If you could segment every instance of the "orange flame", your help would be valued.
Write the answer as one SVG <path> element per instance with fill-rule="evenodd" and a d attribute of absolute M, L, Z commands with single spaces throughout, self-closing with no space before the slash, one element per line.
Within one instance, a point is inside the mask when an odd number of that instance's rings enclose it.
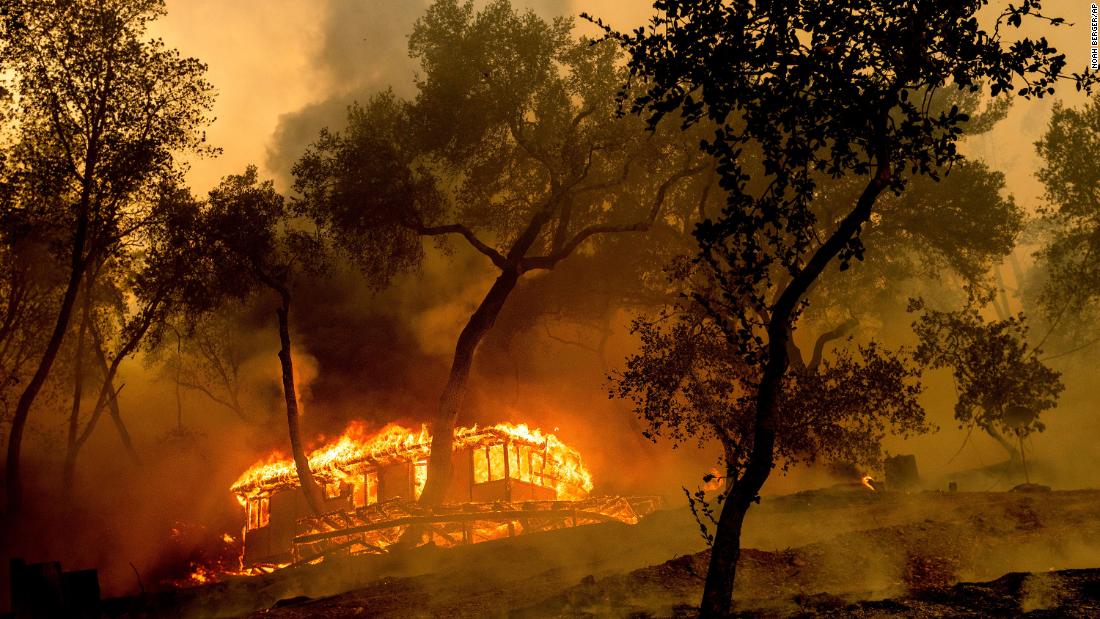
<path fill-rule="evenodd" d="M 871 475 L 864 475 L 861 479 L 861 484 L 866 488 L 873 492 L 877 491 L 874 485 L 874 481 L 875 481 Z"/>
<path fill-rule="evenodd" d="M 426 425 L 415 431 L 395 424 L 389 424 L 374 434 L 369 433 L 364 423 L 357 421 L 351 423 L 342 435 L 334 441 L 311 452 L 308 456 L 310 470 L 322 482 L 349 481 L 355 474 L 354 465 L 365 462 L 375 463 L 398 459 L 414 462 L 425 459 L 430 455 L 431 437 Z M 456 449 L 480 444 L 495 439 L 507 439 L 536 447 L 543 453 L 544 469 L 547 479 L 555 487 L 558 499 L 584 499 L 593 487 L 590 474 L 584 466 L 578 452 L 560 441 L 555 435 L 530 428 L 525 424 L 502 423 L 484 428 L 456 428 L 454 445 Z M 299 485 L 293 460 L 280 452 L 274 452 L 245 471 L 230 488 L 243 506 L 250 499 L 266 496 L 277 490 Z M 423 470 L 418 467 L 417 476 L 423 476 Z"/>

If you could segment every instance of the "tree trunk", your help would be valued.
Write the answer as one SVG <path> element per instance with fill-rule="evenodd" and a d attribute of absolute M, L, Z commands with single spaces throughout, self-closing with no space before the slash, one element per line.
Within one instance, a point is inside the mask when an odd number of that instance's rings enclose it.
<path fill-rule="evenodd" d="M 13 417 L 9 437 L 5 472 L 6 494 L 6 515 L 9 520 L 17 518 L 21 510 L 22 491 L 20 467 L 21 443 L 29 413 L 49 374 L 68 328 L 74 304 L 87 263 L 84 254 L 87 230 L 86 218 L 82 217 L 78 224 L 73 243 L 73 254 L 69 280 L 63 294 L 53 330 L 36 370 L 19 398 Z"/>
<path fill-rule="evenodd" d="M 309 467 L 308 459 L 305 453 L 300 430 L 300 418 L 294 377 L 289 326 L 290 295 L 286 288 L 281 286 L 276 288 L 281 297 L 282 305 L 277 311 L 281 347 L 278 355 L 280 359 L 290 441 L 297 474 L 308 505 L 315 515 L 324 514 L 322 493 Z"/>
<path fill-rule="evenodd" d="M 9 438 L 5 473 L 6 509 L 5 515 L 9 522 L 18 518 L 21 510 L 22 494 L 22 481 L 20 471 L 21 441 L 30 411 L 48 376 L 69 326 L 72 310 L 81 281 L 91 260 L 88 238 L 89 216 L 93 198 L 94 181 L 97 170 L 102 123 L 105 117 L 110 78 L 109 71 L 93 117 L 85 154 L 83 174 L 79 176 L 81 184 L 80 196 L 75 209 L 77 214 L 70 252 L 69 278 L 62 297 L 54 327 L 38 366 L 19 399 L 13 417 Z"/>
<path fill-rule="evenodd" d="M 85 338 L 88 328 L 90 318 L 92 291 L 92 282 L 90 276 L 85 283 L 82 316 L 74 356 L 74 377 L 72 402 L 68 430 L 66 456 L 63 472 L 62 486 L 66 491 L 72 488 L 75 475 L 75 458 L 79 428 L 79 423 L 84 375 L 83 363 L 84 359 Z"/>
<path fill-rule="evenodd" d="M 733 589 L 740 550 L 740 535 L 744 519 L 751 504 L 758 500 L 758 494 L 770 474 L 773 464 L 775 438 L 776 404 L 780 383 L 789 363 L 785 337 L 781 337 L 769 346 L 770 357 L 758 390 L 757 409 L 752 450 L 744 474 L 737 478 L 725 499 L 714 537 L 699 617 L 705 619 L 728 616 L 732 606 Z M 733 476 L 736 471 L 728 470 L 726 476 Z M 778 330 L 786 336 L 785 328 Z"/>
<path fill-rule="evenodd" d="M 117 392 L 112 385 L 122 361 L 134 352 L 155 320 L 158 308 L 162 302 L 165 293 L 163 289 L 143 312 L 143 318 L 108 365 L 104 351 L 103 339 L 93 321 L 88 325 L 94 341 L 94 348 L 103 373 L 103 378 L 95 405 L 89 419 L 66 460 L 66 468 L 75 471 L 76 460 L 80 450 L 92 434 L 103 412 L 110 404 L 112 417 L 117 415 Z M 131 450 L 131 457 L 140 462 L 125 430 L 119 418 L 116 422 L 120 429 L 124 446 Z"/>
<path fill-rule="evenodd" d="M 878 174 L 868 183 L 853 209 L 813 254 L 804 267 L 783 290 L 774 305 L 767 325 L 768 355 L 757 390 L 753 431 L 753 445 L 743 474 L 736 482 L 725 500 L 714 537 L 699 617 L 705 619 L 728 616 L 732 607 L 736 565 L 740 550 L 740 535 L 744 517 L 752 503 L 760 501 L 758 495 L 773 467 L 777 425 L 778 399 L 782 381 L 790 363 L 788 341 L 796 309 L 811 285 L 870 218 L 873 206 L 878 196 L 888 184 L 891 174 L 886 156 L 880 152 L 877 156 L 879 163 Z"/>
<path fill-rule="evenodd" d="M 113 382 L 115 374 L 111 370 L 101 343 L 97 338 L 95 349 L 96 357 L 108 390 L 108 411 L 111 416 L 123 446 L 135 465 L 140 465 L 142 461 L 133 444 L 127 429 L 123 423 L 117 397 L 118 391 L 114 387 Z"/>
<path fill-rule="evenodd" d="M 743 522 L 749 506 L 735 503 L 732 499 L 737 485 L 735 481 L 734 488 L 729 494 L 720 514 L 715 536 L 713 540 L 699 618 L 726 617 L 732 605 L 733 588 L 740 551 L 740 538 Z"/>
<path fill-rule="evenodd" d="M 134 464 L 140 466 L 143 461 L 134 446 L 128 431 L 122 419 L 117 397 L 118 391 L 114 389 L 113 382 L 108 384 L 109 389 L 108 410 L 124 449 Z"/>
<path fill-rule="evenodd" d="M 434 506 L 441 504 L 445 498 L 452 475 L 453 465 L 453 445 L 454 429 L 466 390 L 474 354 L 479 344 L 492 327 L 510 293 L 514 290 L 520 275 L 517 269 L 508 269 L 500 274 L 477 309 L 472 315 L 459 336 L 447 384 L 440 399 L 437 414 L 432 423 L 433 436 L 426 483 L 420 498 L 421 505 Z"/>
<path fill-rule="evenodd" d="M 1012 442 L 1007 439 L 991 424 L 982 424 L 982 429 L 998 443 L 1008 454 L 1010 463 L 1018 466 L 1022 464 L 1022 458 L 1020 450 Z"/>

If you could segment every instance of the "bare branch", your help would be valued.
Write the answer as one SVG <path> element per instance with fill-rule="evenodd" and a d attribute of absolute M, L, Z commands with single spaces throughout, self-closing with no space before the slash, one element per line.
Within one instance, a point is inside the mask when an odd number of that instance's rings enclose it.
<path fill-rule="evenodd" d="M 467 226 L 458 223 L 435 226 L 427 226 L 417 223 L 412 223 L 405 226 L 422 236 L 438 236 L 450 234 L 458 234 L 464 237 L 472 247 L 489 258 L 496 267 L 503 269 L 507 268 L 507 261 L 499 252 L 482 241 Z"/>
<path fill-rule="evenodd" d="M 806 367 L 811 371 L 816 371 L 820 364 L 822 358 L 824 347 L 828 342 L 841 338 L 858 325 L 858 321 L 854 318 L 850 318 L 839 326 L 831 330 L 820 335 L 815 344 L 810 363 Z"/>
<path fill-rule="evenodd" d="M 659 215 L 669 190 L 678 181 L 684 178 L 698 173 L 708 168 L 708 164 L 701 164 L 694 167 L 686 168 L 674 174 L 664 181 L 658 189 L 652 206 L 646 220 L 629 224 L 604 224 L 590 226 L 580 231 L 557 251 L 549 255 L 526 258 L 521 262 L 521 271 L 527 271 L 541 269 L 552 269 L 559 262 L 570 255 L 586 240 L 594 235 L 629 232 L 644 232 L 649 230 Z"/>
<path fill-rule="evenodd" d="M 250 421 L 240 408 L 232 403 L 224 399 L 219 397 L 206 387 L 200 384 L 180 381 L 180 386 L 189 389 L 201 392 L 214 402 L 233 411 L 236 414 L 244 421 Z"/>

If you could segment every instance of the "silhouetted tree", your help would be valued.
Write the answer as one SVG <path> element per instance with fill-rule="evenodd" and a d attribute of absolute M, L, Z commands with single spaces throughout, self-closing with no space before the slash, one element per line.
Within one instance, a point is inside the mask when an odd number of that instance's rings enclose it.
<path fill-rule="evenodd" d="M 279 359 L 291 449 L 300 484 L 310 509 L 317 515 L 323 513 L 321 491 L 311 472 L 301 435 L 299 404 L 294 371 L 290 330 L 290 315 L 293 281 L 296 275 L 305 271 L 321 269 L 324 257 L 313 238 L 290 228 L 285 200 L 275 190 L 271 181 L 259 181 L 256 168 L 251 165 L 244 174 L 227 176 L 210 194 L 202 223 L 211 249 L 213 264 L 212 290 L 227 297 L 241 299 L 262 289 L 275 294 L 278 300 L 276 312 L 280 344 Z"/>
<path fill-rule="evenodd" d="M 212 402 L 230 411 L 240 420 L 251 423 L 261 421 L 264 417 L 253 417 L 254 413 L 247 407 L 242 374 L 244 363 L 252 352 L 242 333 L 242 316 L 245 306 L 228 299 L 214 311 L 195 315 L 186 312 L 174 318 L 171 336 L 163 341 L 163 346 L 153 351 L 146 359 L 150 366 L 157 366 L 162 375 L 175 383 L 178 388 L 200 393 Z"/>
<path fill-rule="evenodd" d="M 982 289 L 990 285 L 989 268 L 1013 249 L 1021 232 L 1024 214 L 1005 189 L 1004 176 L 980 162 L 961 160 L 941 182 L 924 177 L 917 178 L 902 196 L 883 195 L 876 207 L 882 216 L 865 224 L 861 235 L 869 244 L 863 259 L 847 271 L 825 271 L 806 297 L 811 301 L 803 315 L 792 355 L 799 358 L 805 355 L 846 334 L 877 337 L 884 326 L 908 322 L 906 300 L 912 295 L 961 297 L 963 285 Z M 725 194 L 714 184 L 715 174 L 706 174 L 693 181 L 694 201 L 683 200 L 679 210 L 667 209 L 665 220 L 655 224 L 642 247 L 628 235 L 612 235 L 592 244 L 591 250 L 521 288 L 503 317 L 505 330 L 523 329 L 600 354 L 611 332 L 611 320 L 623 308 L 651 313 L 680 313 L 679 301 L 686 292 L 683 277 L 665 271 L 676 258 L 696 253 L 691 231 L 696 223 L 721 211 Z M 979 93 L 950 90 L 930 96 L 932 110 L 948 111 L 954 104 L 971 117 L 965 124 L 968 135 L 987 131 L 1006 115 L 1008 99 L 998 99 L 983 109 Z M 824 221 L 842 210 L 859 196 L 858 177 L 822 185 L 817 196 Z"/>
<path fill-rule="evenodd" d="M 938 178 L 961 158 L 955 147 L 967 118 L 956 107 L 932 115 L 927 96 L 944 87 L 978 91 L 984 81 L 993 95 L 1014 91 L 1029 97 L 1052 93 L 1066 60 L 1043 39 L 1008 40 L 1006 33 L 1028 17 L 1040 17 L 1035 1 L 1010 7 L 992 18 L 997 26 L 989 31 L 979 25 L 977 14 L 986 2 L 809 1 L 800 3 L 696 0 L 659 0 L 650 26 L 628 34 L 611 34 L 629 51 L 631 73 L 646 81 L 646 94 L 633 99 L 633 109 L 655 122 L 672 111 L 683 114 L 685 126 L 706 120 L 721 126 L 703 145 L 717 160 L 728 202 L 720 216 L 696 228 L 703 262 L 719 294 L 697 297 L 730 344 L 759 375 L 752 401 L 751 444 L 744 468 L 726 473 L 735 477 L 719 516 L 701 607 L 702 617 L 726 616 L 730 609 L 743 518 L 774 467 L 783 389 L 791 363 L 789 341 L 808 291 L 831 263 L 844 268 L 865 254 L 860 232 L 871 219 L 880 195 L 888 191 L 900 195 L 914 176 Z M 861 178 L 856 198 L 841 213 L 823 214 L 816 198 L 826 179 Z M 1091 85 L 1091 77 L 1077 75 L 1079 87 Z"/>
<path fill-rule="evenodd" d="M 1026 322 L 1023 314 L 1003 320 L 987 321 L 981 317 L 977 306 L 980 301 L 973 301 L 961 310 L 945 312 L 928 309 L 922 300 L 911 301 L 910 310 L 921 314 L 913 326 L 919 340 L 916 359 L 934 369 L 951 368 L 958 394 L 954 417 L 962 427 L 978 427 L 996 440 L 1008 453 L 1011 464 L 1022 464 L 1022 452 L 1002 434 L 1012 433 L 1020 440 L 1033 432 L 1041 432 L 1045 427 L 1040 418 L 1041 413 L 1054 407 L 1063 388 L 1059 373 L 1045 365 L 1040 357 L 1041 351 L 1028 345 Z"/>
<path fill-rule="evenodd" d="M 211 89 L 203 79 L 204 65 L 165 48 L 161 40 L 144 40 L 147 25 L 163 12 L 163 0 L 76 0 L 64 2 L 11 1 L 3 6 L 0 41 L 0 64 L 18 101 L 15 145 L 9 153 L 22 170 L 15 203 L 35 208 L 63 231 L 55 251 L 66 273 L 47 342 L 14 410 L 8 444 L 6 474 L 7 514 L 15 517 L 21 504 L 20 456 L 23 434 L 30 411 L 47 378 L 68 329 L 76 297 L 87 269 L 123 242 L 144 217 L 153 187 L 174 174 L 174 153 L 202 148 L 203 130 L 211 103 Z"/>
<path fill-rule="evenodd" d="M 1078 110 L 1055 103 L 1046 133 L 1035 145 L 1044 163 L 1037 174 L 1045 189 L 1045 199 L 1036 228 L 1043 245 L 1036 255 L 1038 287 L 1037 306 L 1049 323 L 1049 329 L 1067 349 L 1063 354 L 1076 352 L 1096 343 L 1097 335 L 1094 327 L 1100 306 L 1097 302 L 1100 297 L 1100 164 L 1089 155 L 1100 145 L 1100 101 L 1092 99 Z"/>
<path fill-rule="evenodd" d="M 79 424 L 80 380 L 76 382 L 63 475 L 65 486 L 73 484 L 79 451 L 91 436 L 103 412 L 107 412 L 114 423 L 124 447 L 132 459 L 140 461 L 122 421 L 117 395 L 121 386 L 116 387 L 120 365 L 144 347 L 154 346 L 163 335 L 166 319 L 184 305 L 194 306 L 211 298 L 207 290 L 208 279 L 202 266 L 211 262 L 202 234 L 204 223 L 200 218 L 200 207 L 187 190 L 171 184 L 159 187 L 158 195 L 140 227 L 128 239 L 141 249 L 114 256 L 107 265 L 98 265 L 86 274 L 81 335 L 91 340 L 90 352 L 99 375 L 100 385 L 88 419 L 82 429 Z M 116 298 L 105 303 L 98 316 L 90 315 L 96 299 L 95 289 L 98 285 Z M 104 267 L 111 269 L 106 273 L 99 271 Z"/>
<path fill-rule="evenodd" d="M 612 395 L 632 401 L 635 412 L 646 422 L 646 438 L 664 437 L 674 443 L 718 441 L 722 446 L 725 471 L 742 471 L 747 464 L 753 439 L 754 404 L 751 396 L 760 379 L 761 367 L 749 365 L 729 343 L 720 327 L 697 305 L 689 305 L 674 314 L 635 320 L 634 330 L 641 338 L 641 350 L 627 359 L 624 371 L 613 375 Z M 888 351 L 873 342 L 863 346 L 850 346 L 827 356 L 823 352 L 825 344 L 841 336 L 845 327 L 820 335 L 809 359 L 796 349 L 791 351 L 793 370 L 786 374 L 778 395 L 775 458 L 784 470 L 795 463 L 809 463 L 821 460 L 874 467 L 881 462 L 880 443 L 889 430 L 905 436 L 927 430 L 924 409 L 918 404 L 920 368 L 907 352 Z M 726 475 L 724 480 L 728 491 L 737 477 Z"/>
<path fill-rule="evenodd" d="M 459 237 L 488 259 L 500 273 L 458 336 L 448 379 L 433 422 L 432 454 L 421 502 L 431 505 L 442 501 L 451 478 L 452 441 L 476 350 L 495 322 L 520 279 L 529 272 L 553 269 L 599 235 L 648 231 L 674 201 L 691 194 L 687 178 L 704 173 L 709 164 L 696 147 L 698 139 L 665 126 L 649 134 L 637 118 L 618 119 L 617 92 L 626 75 L 617 64 L 622 55 L 614 44 L 572 39 L 570 19 L 543 20 L 531 13 L 517 13 L 506 0 L 494 0 L 478 12 L 471 1 L 439 0 L 415 26 L 408 46 L 421 67 L 415 99 L 405 102 L 387 91 L 350 110 L 347 129 L 340 133 L 325 132 L 295 167 L 296 188 L 303 196 L 298 206 L 359 263 L 375 285 L 384 285 L 395 273 L 418 266 L 425 238 Z"/>

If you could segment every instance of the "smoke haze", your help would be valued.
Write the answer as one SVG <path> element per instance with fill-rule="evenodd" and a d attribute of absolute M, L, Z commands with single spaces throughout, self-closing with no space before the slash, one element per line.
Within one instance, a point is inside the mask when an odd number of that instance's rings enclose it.
<path fill-rule="evenodd" d="M 244 421 L 195 390 L 183 390 L 178 404 L 174 382 L 139 358 L 122 366 L 121 409 L 143 460 L 136 466 L 119 448 L 118 437 L 105 419 L 81 454 L 76 494 L 65 506 L 49 493 L 34 501 L 42 519 L 83 520 L 76 538 L 41 542 L 27 560 L 62 559 L 66 568 L 99 567 L 108 595 L 137 591 L 136 570 L 149 586 L 158 578 L 172 576 L 165 567 L 225 532 L 238 536 L 243 514 L 227 488 L 246 467 L 274 450 L 287 450 L 278 371 L 275 300 L 261 297 L 252 302 L 237 327 L 248 341 L 241 382 L 254 418 Z M 219 94 L 209 141 L 225 150 L 219 158 L 192 161 L 189 181 L 196 192 L 208 191 L 223 176 L 256 162 L 284 193 L 290 189 L 290 168 L 323 127 L 340 129 L 348 106 L 388 87 L 406 98 L 414 93 L 415 67 L 406 50 L 408 32 L 429 3 L 425 0 L 240 0 L 172 0 L 156 31 L 169 45 L 206 62 Z M 291 317 L 307 437 L 333 437 L 356 418 L 379 427 L 390 421 L 415 426 L 428 421 L 444 384 L 457 334 L 496 275 L 484 256 L 455 243 L 449 255 L 432 246 L 421 270 L 402 276 L 383 292 L 370 291 L 354 268 L 341 264 L 333 277 L 303 282 Z M 628 332 L 632 314 L 614 309 L 602 317 L 607 332 L 594 339 L 592 325 L 542 318 L 534 327 L 506 311 L 479 351 L 461 425 L 520 421 L 555 433 L 583 455 L 600 493 L 662 494 L 679 501 L 680 486 L 695 487 L 721 454 L 715 446 L 653 444 L 640 436 L 641 426 L 625 402 L 608 400 L 606 378 L 637 345 Z M 1100 456 L 1094 445 L 1100 426 L 1090 385 L 1094 371 L 1087 363 L 1060 365 L 1068 390 L 1028 449 L 1038 478 L 1062 489 L 1100 483 Z M 958 429 L 952 417 L 955 394 L 949 375 L 928 375 L 923 403 L 941 432 L 886 444 L 891 453 L 915 453 L 925 482 L 941 488 L 956 472 L 984 467 L 1004 458 L 992 438 Z M 1009 191 L 1029 213 L 1038 208 L 1042 191 L 1032 172 L 1040 165 L 1032 144 L 1045 130 L 1051 104 L 1019 102 L 991 133 L 966 143 L 966 152 L 1006 174 Z M 28 433 L 29 487 L 57 488 L 64 441 L 64 406 L 44 402 Z M 582 9 L 624 30 L 643 23 L 650 9 L 648 2 L 536 0 L 516 3 L 545 16 L 575 15 Z M 1045 3 L 1046 12 L 1066 15 L 1075 25 L 1055 32 L 1051 43 L 1067 51 L 1070 68 L 1085 65 L 1088 55 L 1088 4 L 1066 1 Z M 838 481 L 825 469 L 798 469 L 769 481 L 765 492 L 778 494 Z M 908 323 L 884 327 L 885 338 L 912 343 Z M 531 283 L 523 283 L 510 305 L 531 303 Z M 991 477 L 966 490 L 1007 489 Z M 179 556 L 166 556 L 165 543 L 175 529 Z M 1017 248 L 1018 258 L 1028 265 L 1030 248 Z M 578 22 L 577 31 L 593 35 L 592 26 Z M 1066 105 L 1081 104 L 1083 97 L 1066 96 Z M 1007 268 L 1008 288 L 1020 287 Z"/>

